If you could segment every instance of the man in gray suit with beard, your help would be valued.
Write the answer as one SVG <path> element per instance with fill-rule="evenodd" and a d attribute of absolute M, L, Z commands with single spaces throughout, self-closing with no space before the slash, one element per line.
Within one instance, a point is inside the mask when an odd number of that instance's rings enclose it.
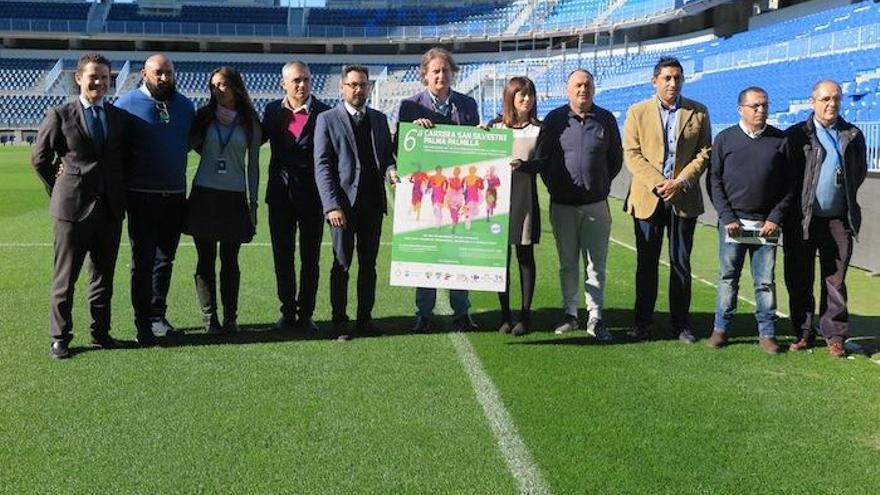
<path fill-rule="evenodd" d="M 70 357 L 69 344 L 72 339 L 72 304 L 75 285 L 87 253 L 90 259 L 91 270 L 88 294 L 91 316 L 91 342 L 93 346 L 105 349 L 117 348 L 120 344 L 110 336 L 113 279 L 125 209 L 124 168 L 127 154 L 128 114 L 103 100 L 110 83 L 111 66 L 109 60 L 98 54 L 88 54 L 81 57 L 76 68 L 75 79 L 80 88 L 78 100 L 49 109 L 39 129 L 32 153 L 32 164 L 50 196 L 50 213 L 54 220 L 54 270 L 50 301 L 50 356 L 59 359 Z"/>
<path fill-rule="evenodd" d="M 362 66 L 348 65 L 343 70 L 340 87 L 344 102 L 318 116 L 315 131 L 315 178 L 326 218 L 330 225 L 334 256 L 330 284 L 332 315 L 334 330 L 339 340 L 350 340 L 354 334 L 348 331 L 347 298 L 349 273 L 356 244 L 359 268 L 357 286 L 357 318 L 356 335 L 376 335 L 378 331 L 372 321 L 372 309 L 375 301 L 376 265 L 383 217 L 387 209 L 384 182 L 396 183 L 398 179 L 393 161 L 391 134 L 384 114 L 366 106 L 370 91 L 368 69 Z"/>

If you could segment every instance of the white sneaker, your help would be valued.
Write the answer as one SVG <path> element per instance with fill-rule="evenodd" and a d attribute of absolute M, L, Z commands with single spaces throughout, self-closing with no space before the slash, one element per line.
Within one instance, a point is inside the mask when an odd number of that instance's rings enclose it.
<path fill-rule="evenodd" d="M 155 337 L 165 337 L 169 332 L 173 332 L 175 330 L 168 321 L 164 318 L 159 318 L 151 321 L 151 330 Z"/>
<path fill-rule="evenodd" d="M 567 315 L 565 320 L 555 328 L 554 333 L 557 335 L 561 335 L 577 330 L 579 326 L 577 318 L 570 315 Z"/>

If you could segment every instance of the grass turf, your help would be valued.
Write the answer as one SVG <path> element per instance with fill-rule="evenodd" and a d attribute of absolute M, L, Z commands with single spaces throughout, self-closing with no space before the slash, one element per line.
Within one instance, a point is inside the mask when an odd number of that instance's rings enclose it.
<path fill-rule="evenodd" d="M 75 307 L 76 357 L 57 363 L 47 357 L 47 299 L 51 268 L 51 226 L 44 192 L 30 168 L 28 148 L 0 148 L 0 274 L 0 491 L 10 493 L 50 492 L 175 492 L 346 493 L 353 492 L 512 493 L 517 489 L 446 335 L 406 335 L 413 309 L 413 290 L 388 286 L 388 244 L 381 247 L 378 297 L 375 317 L 390 336 L 344 343 L 275 333 L 266 329 L 278 315 L 264 206 L 254 245 L 242 249 L 241 334 L 227 339 L 203 336 L 191 280 L 196 254 L 185 236 L 174 271 L 169 319 L 188 331 L 178 346 L 93 353 L 85 348 L 88 321 L 83 282 L 79 285 Z M 538 248 L 537 332 L 518 340 L 496 334 L 498 298 L 488 293 L 472 294 L 474 314 L 486 331 L 468 334 L 540 470 L 556 493 L 875 493 L 880 483 L 880 443 L 880 369 L 867 359 L 833 360 L 823 351 L 767 357 L 754 344 L 753 307 L 741 302 L 734 344 L 721 352 L 662 339 L 647 343 L 627 343 L 620 331 L 632 321 L 634 253 L 619 244 L 610 245 L 606 317 L 620 342 L 612 346 L 597 346 L 582 335 L 558 337 L 547 331 L 559 316 L 555 250 L 549 229 Z M 879 282 L 852 269 L 849 279 L 854 332 L 876 347 Z M 128 276 L 129 248 L 124 240 L 118 262 L 113 322 L 117 338 L 133 339 Z M 717 277 L 717 235 L 712 228 L 698 228 L 694 258 L 695 274 L 711 282 Z M 692 308 L 697 332 L 705 337 L 711 325 L 715 289 L 696 281 Z M 317 317 L 327 326 L 330 250 L 324 245 Z M 632 227 L 615 200 L 613 238 L 632 245 Z M 665 311 L 667 269 L 662 269 L 658 311 Z M 780 276 L 780 310 L 787 310 Z M 751 298 L 747 273 L 741 294 Z"/>

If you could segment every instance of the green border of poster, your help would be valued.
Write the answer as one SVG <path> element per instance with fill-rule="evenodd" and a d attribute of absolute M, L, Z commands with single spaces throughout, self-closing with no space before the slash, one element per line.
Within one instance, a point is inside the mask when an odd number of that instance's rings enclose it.
<path fill-rule="evenodd" d="M 509 129 L 484 129 L 473 127 L 441 125 L 426 129 L 410 123 L 400 123 L 397 169 L 402 181 L 395 194 L 394 223 L 392 242 L 391 285 L 497 291 L 504 291 L 507 256 L 510 177 L 509 163 L 513 145 L 513 135 Z M 489 176 L 497 186 L 490 191 Z M 462 194 L 468 187 L 461 184 L 473 185 L 473 190 Z M 453 200 L 453 190 L 457 190 L 459 199 Z M 471 199 L 457 207 L 463 198 Z"/>

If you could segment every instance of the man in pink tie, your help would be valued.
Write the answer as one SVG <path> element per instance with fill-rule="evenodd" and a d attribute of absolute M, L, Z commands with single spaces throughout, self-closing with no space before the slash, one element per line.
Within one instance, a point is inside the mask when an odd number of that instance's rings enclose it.
<path fill-rule="evenodd" d="M 281 85 L 285 92 L 284 98 L 268 103 L 262 124 L 264 138 L 270 142 L 271 152 L 266 196 L 277 286 L 281 315 L 275 329 L 288 331 L 297 328 L 313 332 L 319 330 L 312 317 L 315 305 L 319 276 L 319 258 L 324 216 L 314 177 L 313 136 L 317 115 L 330 108 L 310 93 L 311 74 L 307 63 L 295 60 L 283 65 Z M 299 229 L 300 263 L 299 292 L 297 286 L 295 263 L 295 238 Z"/>

